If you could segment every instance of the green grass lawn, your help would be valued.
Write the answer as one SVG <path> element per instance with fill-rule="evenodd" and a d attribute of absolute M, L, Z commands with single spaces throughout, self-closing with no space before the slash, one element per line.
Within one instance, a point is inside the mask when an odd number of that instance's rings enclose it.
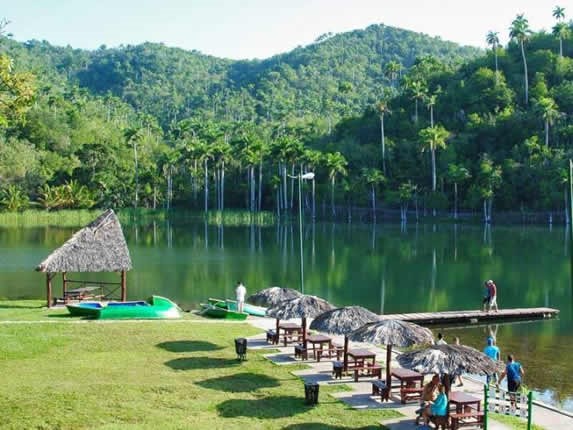
<path fill-rule="evenodd" d="M 252 429 L 379 429 L 378 421 L 400 414 L 390 410 L 353 410 L 328 395 L 331 391 L 345 389 L 321 386 L 319 406 L 311 407 L 304 405 L 304 389 L 302 381 L 289 373 L 298 366 L 276 366 L 251 349 L 246 362 L 238 362 L 234 350 L 234 338 L 256 334 L 257 330 L 248 324 L 200 323 L 191 321 L 173 322 L 168 321 L 87 323 L 70 324 L 64 310 L 48 311 L 39 307 L 42 302 L 0 302 L 0 320 L 50 321 L 55 323 L 0 323 L 0 409 L 2 413 L 0 428 L 5 429 L 221 429 L 247 428 Z"/>

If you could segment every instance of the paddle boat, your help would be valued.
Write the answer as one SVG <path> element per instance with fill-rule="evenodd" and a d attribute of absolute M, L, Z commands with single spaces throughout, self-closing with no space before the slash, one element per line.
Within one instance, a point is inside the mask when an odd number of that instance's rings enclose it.
<path fill-rule="evenodd" d="M 208 303 L 221 308 L 236 311 L 238 310 L 238 306 L 237 301 L 228 299 L 224 300 L 223 299 L 209 298 Z M 266 308 L 249 304 L 244 302 L 242 311 L 250 315 L 263 317 L 266 316 Z"/>
<path fill-rule="evenodd" d="M 202 309 L 201 314 L 209 317 L 216 318 L 228 319 L 237 320 L 245 320 L 248 316 L 247 312 L 241 312 L 230 310 L 224 307 L 217 306 L 211 303 L 201 304 Z"/>
<path fill-rule="evenodd" d="M 97 319 L 174 319 L 181 318 L 180 308 L 175 303 L 168 299 L 163 297 L 153 295 L 145 301 L 109 302 L 83 302 L 75 304 L 68 304 L 66 306 L 71 315 Z"/>

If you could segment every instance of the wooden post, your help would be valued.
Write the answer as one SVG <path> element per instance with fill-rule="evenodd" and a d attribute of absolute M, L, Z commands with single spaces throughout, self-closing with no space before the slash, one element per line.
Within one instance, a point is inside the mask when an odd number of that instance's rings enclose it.
<path fill-rule="evenodd" d="M 391 360 L 392 344 L 388 344 L 386 347 L 386 385 L 390 390 L 391 388 Z"/>
<path fill-rule="evenodd" d="M 345 335 L 344 338 L 344 351 L 343 364 L 343 368 L 344 372 L 347 372 L 348 368 L 348 352 L 349 340 L 347 335 Z"/>
<path fill-rule="evenodd" d="M 51 280 L 53 275 L 50 273 L 46 273 L 46 284 L 47 302 L 47 306 L 49 309 L 52 305 L 52 287 Z"/>
<path fill-rule="evenodd" d="M 65 299 L 66 298 L 67 286 L 67 276 L 66 272 L 62 272 L 63 292 L 63 296 L 61 296 Z"/>
<path fill-rule="evenodd" d="M 124 270 L 122 270 L 121 275 L 121 301 L 125 302 L 127 300 L 126 281 L 126 271 Z"/>
<path fill-rule="evenodd" d="M 280 322 L 279 318 L 276 318 L 276 338 L 275 344 L 279 344 L 280 343 L 279 328 Z"/>
<path fill-rule="evenodd" d="M 306 319 L 305 315 L 302 319 L 301 324 L 302 322 L 302 339 L 303 347 L 306 351 L 307 344 L 306 339 Z"/>

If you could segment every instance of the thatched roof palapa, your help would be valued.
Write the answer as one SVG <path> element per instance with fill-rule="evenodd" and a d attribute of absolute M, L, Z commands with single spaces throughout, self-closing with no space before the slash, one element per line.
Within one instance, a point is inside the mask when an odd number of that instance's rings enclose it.
<path fill-rule="evenodd" d="M 349 334 L 350 340 L 369 343 L 378 344 L 392 345 L 400 347 L 407 347 L 418 344 L 431 344 L 433 340 L 432 332 L 428 329 L 409 322 L 398 320 L 381 320 L 381 321 L 370 323 L 360 328 Z"/>
<path fill-rule="evenodd" d="M 290 300 L 301 296 L 302 295 L 299 291 L 289 288 L 279 287 L 275 286 L 261 290 L 252 295 L 248 297 L 246 301 L 254 305 L 266 307 L 272 307 L 281 302 L 286 300 Z"/>
<path fill-rule="evenodd" d="M 366 324 L 379 320 L 379 316 L 365 308 L 358 306 L 345 306 L 347 307 L 338 308 L 322 313 L 315 318 L 310 325 L 311 329 L 320 331 L 336 335 L 345 335 L 361 327 Z"/>
<path fill-rule="evenodd" d="M 109 209 L 88 225 L 77 232 L 65 243 L 51 254 L 36 267 L 37 271 L 50 273 L 65 272 L 117 272 L 130 270 L 132 266 L 130 255 L 119 221 L 113 210 Z"/>
<path fill-rule="evenodd" d="M 280 319 L 305 318 L 313 318 L 327 311 L 334 309 L 334 306 L 325 300 L 319 297 L 310 295 L 302 295 L 291 300 L 285 300 L 280 302 L 267 310 L 267 315 Z"/>
<path fill-rule="evenodd" d="M 503 363 L 494 361 L 483 353 L 471 347 L 463 345 L 434 345 L 423 349 L 412 351 L 402 354 L 398 357 L 398 361 L 402 367 L 417 371 L 421 373 L 458 374 L 465 372 L 477 374 L 485 373 L 490 374 L 503 370 Z"/>

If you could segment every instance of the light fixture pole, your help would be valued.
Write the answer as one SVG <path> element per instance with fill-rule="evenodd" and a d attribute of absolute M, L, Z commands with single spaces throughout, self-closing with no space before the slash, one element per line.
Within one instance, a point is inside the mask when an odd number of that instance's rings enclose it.
<path fill-rule="evenodd" d="M 313 172 L 308 172 L 303 174 L 301 173 L 295 176 L 288 176 L 294 179 L 294 178 L 298 178 L 298 189 L 299 211 L 299 231 L 300 253 L 300 273 L 301 289 L 301 293 L 304 294 L 304 272 L 303 249 L 303 232 L 302 209 L 302 180 L 312 180 L 315 176 Z"/>

